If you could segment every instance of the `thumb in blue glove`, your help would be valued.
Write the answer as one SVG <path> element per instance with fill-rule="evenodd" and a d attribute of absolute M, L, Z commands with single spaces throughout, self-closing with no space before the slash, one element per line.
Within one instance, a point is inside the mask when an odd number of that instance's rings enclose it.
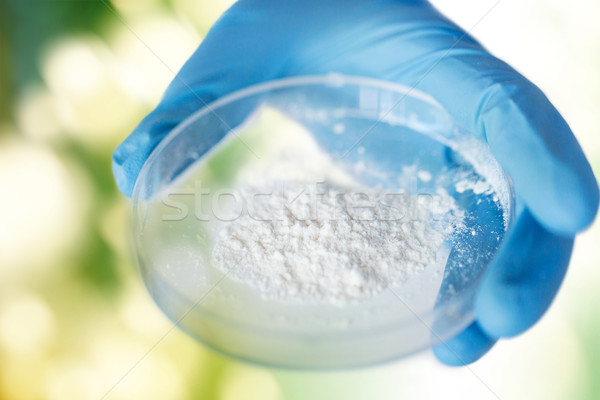
<path fill-rule="evenodd" d="M 222 16 L 170 85 L 159 105 L 116 150 L 113 157 L 113 168 L 117 184 L 123 193 L 130 195 L 142 166 L 153 149 L 170 130 L 195 111 L 214 100 L 234 91 L 260 82 L 290 76 L 336 73 L 367 76 L 399 83 L 432 95 L 465 127 L 477 137 L 487 142 L 496 158 L 512 178 L 522 211 L 485 277 L 476 300 L 476 321 L 462 333 L 433 350 L 442 361 L 452 365 L 469 363 L 483 355 L 499 338 L 519 334 L 535 323 L 548 308 L 560 285 L 568 265 L 574 236 L 593 221 L 598 207 L 598 187 L 588 162 L 567 124 L 539 89 L 509 66 L 491 55 L 464 31 L 437 12 L 429 3 L 419 0 L 287 0 L 240 0 Z"/>

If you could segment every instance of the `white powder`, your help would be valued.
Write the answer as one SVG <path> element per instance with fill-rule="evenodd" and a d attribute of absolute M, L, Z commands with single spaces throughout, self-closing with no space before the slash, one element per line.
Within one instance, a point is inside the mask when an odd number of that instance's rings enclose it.
<path fill-rule="evenodd" d="M 495 193 L 493 188 L 484 178 L 475 180 L 471 178 L 472 179 L 463 179 L 459 181 L 455 184 L 455 188 L 458 193 L 463 193 L 466 191 L 471 190 L 475 194 L 485 194 L 487 195 Z"/>
<path fill-rule="evenodd" d="M 360 167 L 365 168 L 364 162 L 343 168 L 322 151 L 311 135 L 304 128 L 275 111 L 265 107 L 255 114 L 231 141 L 243 135 L 247 143 L 260 143 L 261 157 L 249 164 L 237 167 L 235 184 L 236 201 L 228 206 L 236 217 L 222 223 L 216 236 L 212 256 L 216 266 L 233 279 L 253 287 L 265 298 L 289 302 L 343 304 L 373 297 L 390 285 L 400 284 L 435 261 L 437 250 L 462 221 L 463 215 L 449 195 L 443 191 L 433 195 L 410 195 L 404 192 L 392 193 L 360 186 L 346 171 L 360 172 Z M 226 142 L 219 151 L 227 151 Z"/>
<path fill-rule="evenodd" d="M 372 297 L 390 285 L 401 283 L 434 261 L 438 249 L 460 221 L 460 215 L 451 197 L 444 193 L 433 196 L 415 196 L 404 193 L 392 193 L 362 188 L 339 187 L 331 184 L 322 184 L 316 187 L 290 182 L 278 182 L 274 185 L 247 185 L 239 188 L 239 194 L 246 202 L 245 212 L 236 220 L 225 223 L 220 231 L 213 253 L 214 260 L 231 277 L 254 287 L 266 298 L 339 304 Z"/>

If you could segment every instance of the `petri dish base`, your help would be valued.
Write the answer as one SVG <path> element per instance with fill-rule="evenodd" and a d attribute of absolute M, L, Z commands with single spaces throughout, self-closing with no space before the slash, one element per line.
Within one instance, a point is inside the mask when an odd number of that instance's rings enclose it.
<path fill-rule="evenodd" d="M 367 78 L 329 75 L 289 78 L 257 85 L 226 96 L 195 113 L 173 130 L 152 153 L 139 175 L 133 194 L 135 247 L 140 270 L 150 293 L 166 315 L 189 334 L 218 351 L 253 363 L 290 368 L 345 368 L 374 364 L 395 359 L 435 345 L 455 335 L 474 321 L 473 304 L 479 283 L 513 219 L 514 197 L 511 182 L 486 146 L 457 124 L 432 97 L 399 85 Z M 390 284 L 374 295 L 344 304 L 321 301 L 310 302 L 270 297 L 214 263 L 213 247 L 224 218 L 206 209 L 249 168 L 256 166 L 256 171 L 272 171 L 269 161 L 291 151 L 295 162 L 289 170 L 315 183 L 320 172 L 333 172 L 366 188 L 378 188 L 413 195 L 434 196 L 442 192 L 450 196 L 464 214 L 459 228 L 450 233 L 426 267 L 404 280 Z M 333 166 L 326 168 L 314 161 L 325 156 Z M 245 180 L 257 179 L 255 175 L 247 174 Z"/>

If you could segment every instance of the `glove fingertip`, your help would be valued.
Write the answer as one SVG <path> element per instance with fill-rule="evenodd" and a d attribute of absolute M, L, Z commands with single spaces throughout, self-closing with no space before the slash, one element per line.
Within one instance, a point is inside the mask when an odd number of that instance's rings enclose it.
<path fill-rule="evenodd" d="M 134 185 L 133 181 L 130 177 L 131 173 L 128 173 L 122 164 L 117 161 L 113 155 L 112 168 L 113 174 L 117 187 L 125 196 L 130 197 L 132 196 Z"/>
<path fill-rule="evenodd" d="M 489 336 L 493 338 L 506 338 L 518 336 L 526 331 L 539 321 L 548 309 L 556 293 L 559 283 L 550 286 L 557 286 L 544 291 L 528 285 L 538 286 L 531 282 L 516 283 L 482 285 L 480 289 L 482 295 L 478 296 L 475 305 L 475 312 L 482 330 Z M 562 281 L 562 274 L 558 273 L 555 281 Z M 542 282 L 539 286 L 545 286 Z"/>
<path fill-rule="evenodd" d="M 437 345 L 433 348 L 434 355 L 443 363 L 449 366 L 462 366 L 473 363 L 479 359 L 491 349 L 497 340 L 489 338 L 479 326 L 477 322 L 474 322 L 462 332 L 453 338 L 445 341 Z"/>
<path fill-rule="evenodd" d="M 546 228 L 557 235 L 568 236 L 574 235 L 588 227 L 594 220 L 598 211 L 599 197 L 598 186 L 593 176 L 586 176 L 585 171 L 581 171 L 576 174 L 570 173 L 556 180 L 556 187 L 552 193 L 547 193 L 545 197 L 540 196 L 534 207 L 530 207 L 531 214 Z"/>
<path fill-rule="evenodd" d="M 138 176 L 147 158 L 152 147 L 145 145 L 144 141 L 140 139 L 144 136 L 134 131 L 122 144 L 115 149 L 112 158 L 112 168 L 114 177 L 118 188 L 122 193 L 128 197 L 132 196 L 133 190 Z"/>
<path fill-rule="evenodd" d="M 525 202 L 533 215 L 545 228 L 558 235 L 571 236 L 584 229 L 592 223 L 597 212 L 599 201 L 599 189 L 591 167 L 568 124 L 540 89 L 515 72 L 511 79 L 493 86 L 488 92 L 483 110 L 479 115 L 486 139 L 499 162 L 513 179 L 515 190 Z"/>
<path fill-rule="evenodd" d="M 495 338 L 515 336 L 522 333 L 536 323 L 548 309 L 558 291 L 567 269 L 573 244 L 573 238 L 555 235 L 547 230 L 530 214 L 530 210 L 526 209 L 521 215 L 483 278 L 475 303 L 475 312 L 480 325 L 488 336 Z"/>
<path fill-rule="evenodd" d="M 516 336 L 522 333 L 535 323 L 531 318 L 531 313 L 525 311 L 524 299 L 519 295 L 520 291 L 497 287 L 492 288 L 484 287 L 480 288 L 487 294 L 478 297 L 475 307 L 475 311 L 482 330 L 491 337 L 495 338 Z"/>

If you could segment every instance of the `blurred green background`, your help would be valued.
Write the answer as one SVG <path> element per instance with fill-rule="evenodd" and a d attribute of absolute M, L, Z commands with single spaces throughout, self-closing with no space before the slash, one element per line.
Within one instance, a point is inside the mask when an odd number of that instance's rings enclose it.
<path fill-rule="evenodd" d="M 564 285 L 551 310 L 538 325 L 521 337 L 500 343 L 484 359 L 467 368 L 450 368 L 439 365 L 428 352 L 386 366 L 352 371 L 320 373 L 268 370 L 236 362 L 208 351 L 171 325 L 147 295 L 132 259 L 128 233 L 129 201 L 117 191 L 111 176 L 110 153 L 157 102 L 169 81 L 231 0 L 2 0 L 0 4 L 0 399 L 98 400 L 103 399 L 216 399 L 232 400 L 409 398 L 438 399 L 600 399 L 600 373 L 600 226 L 598 222 L 578 238 L 571 266 Z M 492 52 L 508 61 L 542 88 L 570 123 L 596 171 L 600 173 L 600 35 L 600 3 L 594 0 L 558 1 L 502 0 L 486 15 L 496 0 L 438 0 L 433 2 L 463 27 L 472 31 Z"/>

